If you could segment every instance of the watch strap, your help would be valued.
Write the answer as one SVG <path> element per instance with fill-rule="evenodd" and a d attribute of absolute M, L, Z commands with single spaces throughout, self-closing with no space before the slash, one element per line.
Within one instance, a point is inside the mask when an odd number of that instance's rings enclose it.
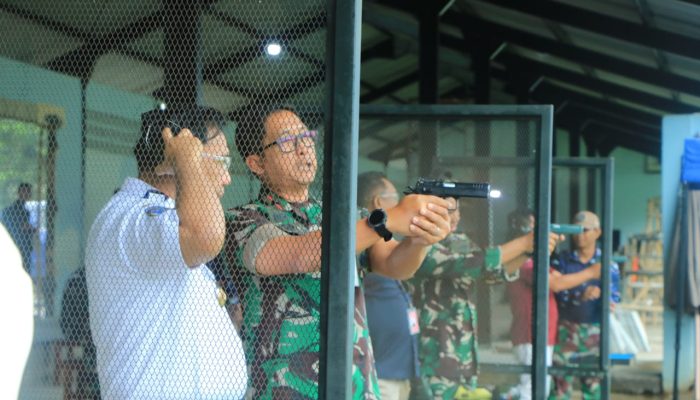
<path fill-rule="evenodd" d="M 386 220 L 387 216 L 385 211 L 382 209 L 376 209 L 371 212 L 369 217 L 367 218 L 367 222 L 370 227 L 386 241 L 392 240 L 393 233 L 389 231 L 386 227 Z M 381 217 L 381 222 L 376 220 Z"/>

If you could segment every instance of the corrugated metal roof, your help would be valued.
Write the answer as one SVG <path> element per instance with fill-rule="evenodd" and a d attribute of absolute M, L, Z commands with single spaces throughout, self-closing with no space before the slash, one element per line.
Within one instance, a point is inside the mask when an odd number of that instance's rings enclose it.
<path fill-rule="evenodd" d="M 700 52 L 694 56 L 700 45 L 700 7 L 688 1 L 664 0 L 562 0 L 531 3 L 512 0 L 465 0 L 454 2 L 442 16 L 438 91 L 451 102 L 473 103 L 473 89 L 478 79 L 490 79 L 491 101 L 514 101 L 514 86 L 532 87 L 532 99 L 555 102 L 567 96 L 600 107 L 599 98 L 658 118 L 660 103 L 668 112 L 700 109 Z M 98 3 L 99 12 L 87 12 L 81 0 L 62 1 L 58 8 L 53 1 L 0 0 L 0 56 L 70 74 L 87 73 L 83 70 L 67 71 L 64 64 L 75 50 L 98 51 L 90 76 L 93 81 L 131 92 L 151 95 L 163 86 L 163 19 L 160 0 L 134 0 Z M 293 91 L 278 88 L 289 100 L 306 104 L 323 90 L 322 74 L 326 56 L 325 30 L 313 22 L 325 18 L 324 11 L 295 0 L 280 0 L 271 14 L 257 14 L 258 1 L 211 1 L 202 18 L 203 50 L 206 59 L 204 95 L 208 103 L 231 112 L 263 96 L 265 77 L 284 73 L 288 80 L 308 87 Z M 408 3 L 397 0 L 368 0 L 363 3 L 362 50 L 367 56 L 361 67 L 361 95 L 372 102 L 410 103 L 418 100 L 420 42 L 419 21 Z M 485 78 L 475 72 L 471 58 L 475 51 L 489 51 L 493 73 Z M 263 44 L 276 38 L 291 51 L 278 60 L 266 59 L 262 51 Z M 88 41 L 101 36 L 123 40 L 117 45 L 103 48 Z M 127 26 L 141 33 L 127 40 L 117 34 Z M 401 136 L 400 132 L 378 132 L 392 142 Z M 537 86 L 544 81 L 554 85 Z"/>

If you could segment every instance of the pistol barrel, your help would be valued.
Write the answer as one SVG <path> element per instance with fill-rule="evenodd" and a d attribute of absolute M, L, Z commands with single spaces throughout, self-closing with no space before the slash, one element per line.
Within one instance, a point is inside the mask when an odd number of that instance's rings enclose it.
<path fill-rule="evenodd" d="M 554 223 L 550 225 L 550 232 L 557 234 L 579 234 L 584 233 L 583 226 L 579 225 L 569 224 L 558 224 Z"/>

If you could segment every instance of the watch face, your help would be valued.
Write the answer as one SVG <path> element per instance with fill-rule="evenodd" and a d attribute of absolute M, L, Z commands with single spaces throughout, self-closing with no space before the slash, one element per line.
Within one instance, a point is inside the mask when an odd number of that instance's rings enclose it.
<path fill-rule="evenodd" d="M 374 226 L 378 225 L 383 224 L 386 222 L 386 214 L 384 210 L 382 209 L 377 209 L 373 210 L 368 218 L 368 222 L 372 225 Z"/>
<path fill-rule="evenodd" d="M 382 209 L 376 209 L 372 211 L 367 220 L 368 225 L 370 225 L 385 241 L 389 241 L 393 236 L 391 232 L 387 229 L 385 225 L 387 218 L 386 212 Z"/>

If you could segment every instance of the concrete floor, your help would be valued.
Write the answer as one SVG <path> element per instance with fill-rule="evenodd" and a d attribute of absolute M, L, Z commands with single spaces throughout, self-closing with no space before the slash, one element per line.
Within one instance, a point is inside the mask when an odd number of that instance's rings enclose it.
<path fill-rule="evenodd" d="M 633 395 L 625 394 L 613 393 L 611 397 L 612 400 L 627 400 L 638 399 L 671 400 L 673 396 L 669 395 Z M 692 393 L 682 393 L 679 395 L 679 399 L 684 400 L 693 400 L 694 398 Z"/>
<path fill-rule="evenodd" d="M 641 352 L 636 355 L 634 360 L 629 366 L 616 366 L 612 367 L 612 392 L 615 393 L 638 396 L 642 393 L 652 393 L 658 396 L 661 391 L 661 379 L 663 352 L 663 332 L 661 324 L 646 324 L 645 327 L 651 349 L 649 352 Z"/>
<path fill-rule="evenodd" d="M 661 395 L 661 375 L 663 355 L 663 331 L 660 320 L 653 322 L 649 321 L 645 326 L 650 345 L 651 351 L 638 353 L 632 363 L 626 366 L 617 365 L 612 367 L 612 374 L 611 399 L 621 400 L 636 399 L 671 399 L 670 395 Z M 480 362 L 492 364 L 510 364 L 515 362 L 511 352 L 511 346 L 508 338 L 503 339 L 486 346 L 480 347 Z M 479 379 L 480 384 L 485 386 L 492 385 L 502 388 L 515 383 L 516 377 L 500 373 L 489 373 L 482 370 Z M 494 331 L 501 332 L 509 328 L 509 321 L 505 317 L 503 321 L 493 321 Z M 493 309 L 501 315 L 508 315 L 509 310 L 503 309 L 501 304 L 493 304 Z M 682 393 L 680 399 L 693 399 L 693 393 Z M 575 396 L 576 400 L 581 396 Z"/>

